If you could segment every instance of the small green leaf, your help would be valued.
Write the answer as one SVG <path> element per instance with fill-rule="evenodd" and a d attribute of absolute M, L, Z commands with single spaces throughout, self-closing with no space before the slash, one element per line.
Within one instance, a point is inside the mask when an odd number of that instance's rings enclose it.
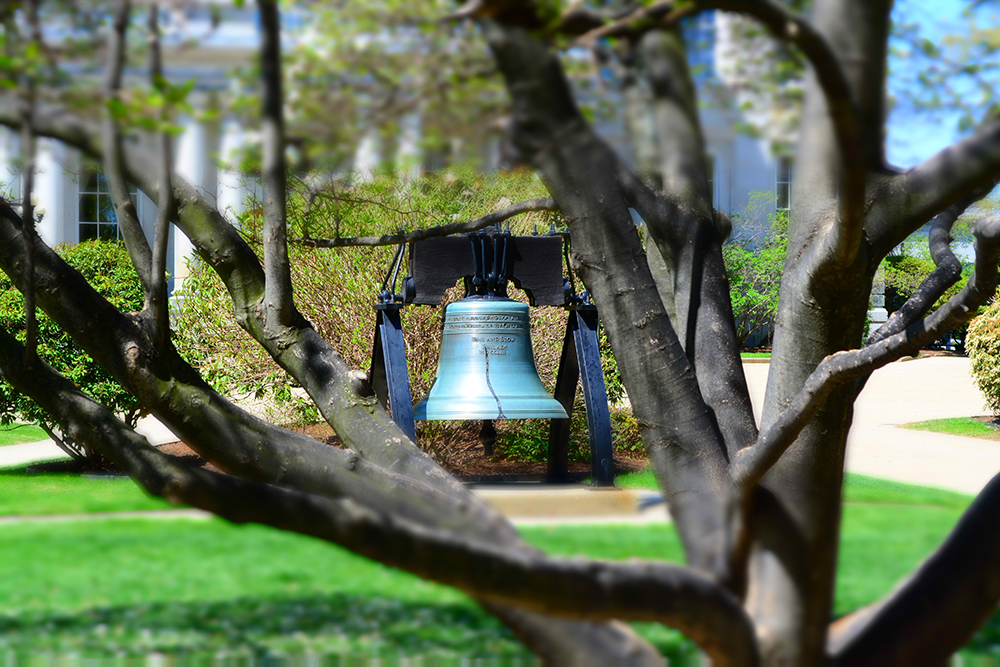
<path fill-rule="evenodd" d="M 126 118 L 128 114 L 125 104 L 119 98 L 112 98 L 107 100 L 106 104 L 113 118 L 117 120 L 122 120 Z"/>

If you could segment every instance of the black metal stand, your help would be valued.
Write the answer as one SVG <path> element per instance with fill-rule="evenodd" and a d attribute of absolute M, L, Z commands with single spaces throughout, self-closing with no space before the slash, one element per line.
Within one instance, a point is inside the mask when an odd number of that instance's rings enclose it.
<path fill-rule="evenodd" d="M 555 397 L 571 417 L 577 382 L 582 385 L 585 402 L 594 484 L 601 487 L 614 486 L 613 446 L 609 408 L 598 346 L 598 313 L 585 294 L 575 296 L 572 281 L 563 280 L 561 266 L 564 249 L 562 236 L 511 237 L 506 233 L 498 239 L 478 234 L 471 245 L 468 237 L 446 237 L 410 244 L 412 275 L 404 280 L 404 295 L 395 294 L 396 280 L 403 254 L 403 245 L 398 249 L 375 306 L 377 315 L 372 364 L 369 376 L 377 398 L 403 432 L 415 440 L 414 415 L 400 317 L 404 303 L 438 305 L 458 278 L 470 279 L 486 272 L 491 280 L 499 270 L 504 284 L 508 278 L 527 294 L 531 305 L 555 305 L 564 307 L 569 314 L 557 378 Z M 551 419 L 547 482 L 569 482 L 568 455 L 571 419 Z M 489 249 L 504 260 L 486 264 Z M 503 243 L 501 253 L 493 243 Z M 484 423 L 484 433 L 488 441 L 490 435 Z"/>
<path fill-rule="evenodd" d="M 411 393 L 405 354 L 405 349 L 400 318 L 400 314 L 403 304 L 395 303 L 376 303 L 376 321 L 374 345 L 371 369 L 369 375 L 372 386 L 381 405 L 386 409 L 391 409 L 392 419 L 411 440 L 415 440 L 415 426 Z"/>
<path fill-rule="evenodd" d="M 555 396 L 571 418 L 577 382 L 581 381 L 587 414 L 588 432 L 591 451 L 591 468 L 595 486 L 614 486 L 613 444 L 608 401 L 598 347 L 598 317 L 596 306 L 585 304 L 568 307 L 569 315 L 556 381 Z M 568 481 L 568 452 L 571 419 L 552 419 L 550 424 L 547 480 L 553 482 Z"/>

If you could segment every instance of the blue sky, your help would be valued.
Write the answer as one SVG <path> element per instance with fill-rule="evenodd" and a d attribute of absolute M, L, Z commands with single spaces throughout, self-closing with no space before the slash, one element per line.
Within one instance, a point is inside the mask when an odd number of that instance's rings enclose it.
<path fill-rule="evenodd" d="M 897 108 L 890 113 L 888 124 L 887 151 L 889 162 L 900 167 L 911 167 L 921 162 L 940 150 L 960 139 L 962 135 L 957 130 L 957 113 L 927 114 L 914 114 L 907 109 Z M 962 11 L 970 2 L 957 0 L 898 0 L 894 12 L 901 21 L 915 21 L 920 24 L 922 34 L 938 44 L 947 33 L 963 33 L 969 20 L 962 17 Z M 982 26 L 988 21 L 998 13 L 997 3 L 984 3 L 976 12 Z M 890 78 L 889 84 L 890 92 L 898 93 L 898 82 Z M 895 61 L 893 66 L 902 70 L 908 64 Z"/>

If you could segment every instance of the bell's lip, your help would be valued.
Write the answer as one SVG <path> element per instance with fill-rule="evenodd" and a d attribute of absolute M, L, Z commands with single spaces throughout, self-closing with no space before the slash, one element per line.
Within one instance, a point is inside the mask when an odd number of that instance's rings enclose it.
<path fill-rule="evenodd" d="M 431 401 L 424 399 L 413 407 L 414 419 L 418 421 L 456 421 L 522 419 L 567 419 L 568 415 L 560 403 L 554 398 L 527 399 L 512 396 L 505 404 L 504 398 L 500 398 L 500 408 L 485 406 L 481 404 L 463 406 L 449 399 L 439 399 Z"/>

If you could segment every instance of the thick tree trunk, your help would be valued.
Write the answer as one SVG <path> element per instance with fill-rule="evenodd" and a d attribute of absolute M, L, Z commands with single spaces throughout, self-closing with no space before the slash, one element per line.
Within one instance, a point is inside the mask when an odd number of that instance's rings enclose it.
<path fill-rule="evenodd" d="M 823 660 L 835 578 L 844 451 L 856 394 L 850 386 L 836 390 L 762 481 L 753 519 L 756 529 L 751 561 L 748 609 L 755 619 L 765 659 L 800 664 L 815 664 Z M 846 201 L 838 178 L 842 165 L 828 102 L 815 77 L 810 74 L 797 157 L 787 250 L 761 430 L 773 422 L 823 358 L 836 351 L 860 346 L 873 273 L 879 258 L 873 257 L 866 243 L 840 251 L 835 247 L 845 213 L 862 216 L 864 201 Z M 888 2 L 816 2 L 815 19 L 818 31 L 829 36 L 862 114 L 881 113 Z M 867 126 L 869 165 L 847 165 L 855 170 L 881 164 L 881 136 L 874 136 L 876 126 Z"/>

